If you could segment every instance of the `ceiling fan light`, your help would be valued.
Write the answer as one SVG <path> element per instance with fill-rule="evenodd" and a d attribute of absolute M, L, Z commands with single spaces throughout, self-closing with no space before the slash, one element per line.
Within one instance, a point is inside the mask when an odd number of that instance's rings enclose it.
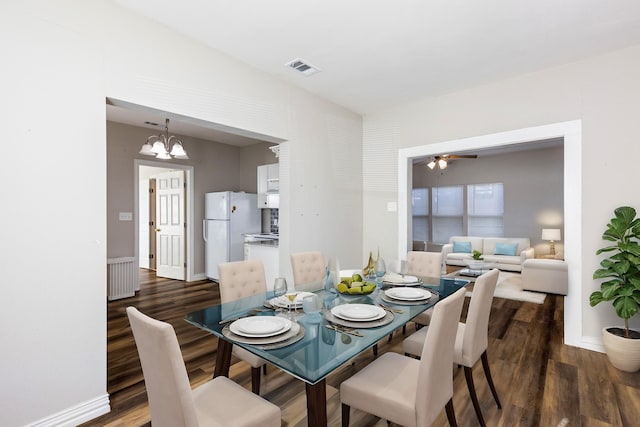
<path fill-rule="evenodd" d="M 438 163 L 438 167 L 441 169 L 445 169 L 448 165 L 446 160 L 444 159 L 439 159 L 437 163 Z"/>
<path fill-rule="evenodd" d="M 436 161 L 435 160 L 431 160 L 431 162 L 427 164 L 427 167 L 432 170 L 433 170 L 436 165 Z"/>

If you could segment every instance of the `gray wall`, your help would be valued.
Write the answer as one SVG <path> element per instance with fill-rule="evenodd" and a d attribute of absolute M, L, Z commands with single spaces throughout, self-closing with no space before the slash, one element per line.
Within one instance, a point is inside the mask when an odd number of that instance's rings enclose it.
<path fill-rule="evenodd" d="M 444 171 L 430 170 L 425 166 L 415 166 L 413 173 L 413 188 L 467 184 L 503 182 L 504 186 L 504 237 L 529 237 L 537 253 L 545 254 L 549 253 L 549 244 L 540 240 L 542 228 L 563 228 L 564 218 L 563 195 L 563 166 L 564 156 L 562 147 L 557 147 L 497 155 L 452 161 Z M 556 244 L 556 252 L 562 251 L 562 242 Z"/>
<path fill-rule="evenodd" d="M 220 143 L 177 135 L 182 140 L 190 158 L 186 160 L 172 160 L 164 162 L 169 168 L 171 164 L 191 165 L 194 169 L 194 250 L 193 270 L 194 274 L 204 273 L 204 244 L 202 240 L 202 219 L 204 215 L 204 193 L 224 190 L 253 192 L 257 190 L 256 166 L 276 161 L 275 157 L 268 147 L 274 144 L 260 143 L 246 147 L 237 147 Z M 133 256 L 135 252 L 135 224 L 137 217 L 132 221 L 118 221 L 118 212 L 135 212 L 134 187 L 134 159 L 155 160 L 155 158 L 138 154 L 140 148 L 148 136 L 158 132 L 149 129 L 111 122 L 107 122 L 107 257 Z"/>

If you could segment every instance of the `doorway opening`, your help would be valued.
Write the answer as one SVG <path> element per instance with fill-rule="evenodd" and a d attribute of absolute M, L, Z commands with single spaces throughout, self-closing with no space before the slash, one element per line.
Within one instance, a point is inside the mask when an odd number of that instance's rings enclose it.
<path fill-rule="evenodd" d="M 399 150 L 398 162 L 398 257 L 403 260 L 409 247 L 409 215 L 411 215 L 411 205 L 412 167 L 413 159 L 440 154 L 444 152 L 459 152 L 518 144 L 525 144 L 537 141 L 555 138 L 562 138 L 564 142 L 564 205 L 565 259 L 568 265 L 569 281 L 569 293 L 564 299 L 564 334 L 565 344 L 585 348 L 591 348 L 590 344 L 584 339 L 582 331 L 582 318 L 583 294 L 581 278 L 582 270 L 581 252 L 582 240 L 581 233 L 582 229 L 581 212 L 582 206 L 581 175 L 582 157 L 581 120 L 571 121 L 521 129 L 407 148 Z"/>
<path fill-rule="evenodd" d="M 189 281 L 194 281 L 193 260 L 194 248 L 193 223 L 194 219 L 193 206 L 194 195 L 193 174 L 193 167 L 162 162 L 134 159 L 134 168 L 135 218 L 139 219 L 135 224 L 135 249 L 139 267 L 156 271 L 157 276 Z"/>

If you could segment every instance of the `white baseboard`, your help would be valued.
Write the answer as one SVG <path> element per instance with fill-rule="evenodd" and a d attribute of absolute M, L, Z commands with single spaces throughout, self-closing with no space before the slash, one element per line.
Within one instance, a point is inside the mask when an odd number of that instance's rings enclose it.
<path fill-rule="evenodd" d="M 197 281 L 206 280 L 207 278 L 205 273 L 201 273 L 197 274 L 193 274 L 191 278 L 192 281 Z"/>
<path fill-rule="evenodd" d="M 601 353 L 605 353 L 605 350 L 602 339 L 601 337 L 583 336 L 580 347 L 586 349 L 599 352 Z"/>
<path fill-rule="evenodd" d="M 105 394 L 94 399 L 84 402 L 55 414 L 49 416 L 28 425 L 30 426 L 45 427 L 54 426 L 73 427 L 107 413 L 110 412 L 109 395 Z"/>

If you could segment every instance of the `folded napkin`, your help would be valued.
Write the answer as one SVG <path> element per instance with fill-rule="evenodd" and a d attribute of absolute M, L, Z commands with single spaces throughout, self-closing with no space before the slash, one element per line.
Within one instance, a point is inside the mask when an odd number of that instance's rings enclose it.
<path fill-rule="evenodd" d="M 414 276 L 404 275 L 404 276 L 400 274 L 394 273 L 388 273 L 383 277 L 383 281 L 393 283 L 414 283 L 418 282 L 418 278 Z"/>

